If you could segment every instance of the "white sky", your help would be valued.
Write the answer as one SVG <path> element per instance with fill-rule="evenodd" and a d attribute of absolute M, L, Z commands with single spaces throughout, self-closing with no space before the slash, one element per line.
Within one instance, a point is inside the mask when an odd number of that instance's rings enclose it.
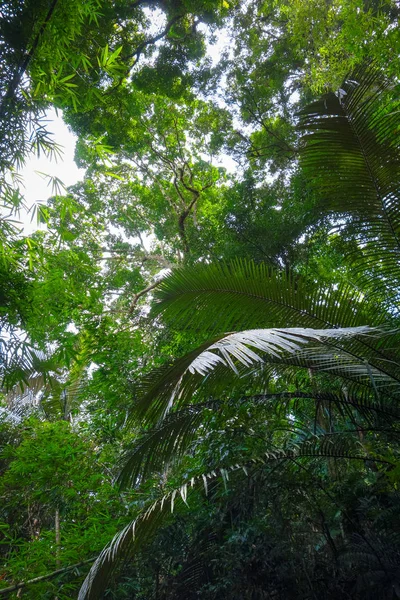
<path fill-rule="evenodd" d="M 27 158 L 25 166 L 20 172 L 23 179 L 23 183 L 24 187 L 21 191 L 24 196 L 26 205 L 30 208 L 37 202 L 44 203 L 52 194 L 52 187 L 49 179 L 38 173 L 42 173 L 60 179 L 66 187 L 74 184 L 83 178 L 85 171 L 77 167 L 74 161 L 74 156 L 76 137 L 68 128 L 63 121 L 60 112 L 57 116 L 55 109 L 52 109 L 47 112 L 48 120 L 47 128 L 53 135 L 54 141 L 62 147 L 63 156 L 54 161 L 42 155 L 40 157 L 32 156 Z M 21 214 L 21 220 L 24 225 L 24 232 L 27 234 L 38 228 L 35 221 L 31 222 L 31 215 L 25 215 Z"/>

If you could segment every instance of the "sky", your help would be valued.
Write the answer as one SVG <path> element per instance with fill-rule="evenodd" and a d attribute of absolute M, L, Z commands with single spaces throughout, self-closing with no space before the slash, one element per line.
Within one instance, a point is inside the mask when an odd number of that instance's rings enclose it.
<path fill-rule="evenodd" d="M 47 128 L 54 136 L 54 141 L 62 147 L 62 156 L 55 161 L 43 156 L 37 157 L 33 155 L 27 158 L 25 166 L 20 172 L 22 176 L 24 188 L 22 192 L 24 196 L 26 205 L 30 208 L 37 202 L 44 203 L 52 194 L 52 189 L 51 182 L 42 173 L 60 179 L 66 187 L 74 184 L 83 178 L 85 171 L 77 167 L 74 161 L 74 156 L 76 137 L 62 120 L 61 113 L 57 115 L 56 110 L 52 109 L 47 112 L 48 121 Z M 27 234 L 37 229 L 36 221 L 31 221 L 31 214 L 21 214 L 20 219 L 23 224 L 25 233 Z"/>

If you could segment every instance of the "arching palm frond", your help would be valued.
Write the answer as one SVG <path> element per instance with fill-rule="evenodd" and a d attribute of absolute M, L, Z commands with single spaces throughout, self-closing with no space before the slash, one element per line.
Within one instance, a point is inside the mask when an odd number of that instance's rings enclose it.
<path fill-rule="evenodd" d="M 148 542 L 157 529 L 165 522 L 166 518 L 173 511 L 173 498 L 164 496 L 160 500 L 155 502 L 124 528 L 100 554 L 93 565 L 81 588 L 78 596 L 78 600 L 96 600 L 101 597 L 105 590 L 112 574 L 117 565 L 128 555 L 133 553 L 138 550 Z"/>
<path fill-rule="evenodd" d="M 8 338 L 6 342 L 2 344 L 3 356 L 3 362 L 1 367 L 2 383 L 2 389 L 5 396 L 5 400 L 9 408 L 14 414 L 21 415 L 28 409 L 39 405 L 39 399 L 59 388 L 60 384 L 56 376 L 59 365 L 51 352 L 45 352 L 34 347 L 17 334 Z"/>
<path fill-rule="evenodd" d="M 46 359 L 46 354 L 32 346 L 29 342 L 16 332 L 11 329 L 5 330 L 4 333 L 0 330 L 3 335 L 0 338 L 0 384 L 1 388 L 7 391 L 16 385 L 23 382 L 26 373 L 35 372 L 39 363 L 43 363 Z"/>
<path fill-rule="evenodd" d="M 361 67 L 345 81 L 337 94 L 330 93 L 303 109 L 300 114 L 300 129 L 305 132 L 300 159 L 301 166 L 312 183 L 322 214 L 330 213 L 336 219 L 341 219 L 341 229 L 359 241 L 359 252 L 353 256 L 356 271 L 362 280 L 367 281 L 376 289 L 383 289 L 388 293 L 398 295 L 400 279 L 400 121 L 398 89 L 391 85 L 373 65 Z"/>
<path fill-rule="evenodd" d="M 115 569 L 122 560 L 139 550 L 148 542 L 174 510 L 179 500 L 186 505 L 192 487 L 204 487 L 204 492 L 208 494 L 210 483 L 217 478 L 221 478 L 226 484 L 229 480 L 232 472 L 242 472 L 247 476 L 249 472 L 263 468 L 275 468 L 276 463 L 288 463 L 300 471 L 303 467 L 297 461 L 331 458 L 358 461 L 372 461 L 393 466 L 390 461 L 366 454 L 361 445 L 353 438 L 348 438 L 342 434 L 331 436 L 319 436 L 313 435 L 298 443 L 291 442 L 287 448 L 280 449 L 276 448 L 270 449 L 242 464 L 237 463 L 224 467 L 219 466 L 207 473 L 201 473 L 153 502 L 122 530 L 102 552 L 93 565 L 80 590 L 78 600 L 96 600 L 103 594 Z"/>
<path fill-rule="evenodd" d="M 388 319 L 388 315 L 377 309 L 376 304 L 369 304 L 364 295 L 354 287 L 344 284 L 337 286 L 322 286 L 295 275 L 277 271 L 262 263 L 258 265 L 252 261 L 236 260 L 229 263 L 201 264 L 176 270 L 165 278 L 155 292 L 156 302 L 152 309 L 152 316 L 162 315 L 163 320 L 172 327 L 204 331 L 210 335 L 227 331 L 266 327 L 287 327 L 298 326 L 318 328 L 351 327 L 365 324 L 378 325 Z"/>
<path fill-rule="evenodd" d="M 237 411 L 244 405 L 255 405 L 272 406 L 276 413 L 286 415 L 294 410 L 297 415 L 300 407 L 312 407 L 310 414 L 314 411 L 316 423 L 320 407 L 328 407 L 329 412 L 336 408 L 337 414 L 345 418 L 353 427 L 352 431 L 379 430 L 395 434 L 400 423 L 400 409 L 398 401 L 389 397 L 379 398 L 370 390 L 360 389 L 351 391 L 337 392 L 312 391 L 306 392 L 280 392 L 254 395 L 226 400 L 212 400 L 192 405 L 168 414 L 159 425 L 145 432 L 125 455 L 122 460 L 123 465 L 117 481 L 122 488 L 134 486 L 143 481 L 151 474 L 163 472 L 170 465 L 184 457 L 193 448 L 193 444 L 208 436 L 213 427 L 212 423 L 216 414 L 221 414 L 228 409 Z"/>
<path fill-rule="evenodd" d="M 399 544 L 400 539 L 397 531 L 391 530 L 373 534 L 367 531 L 364 537 L 354 533 L 342 552 L 341 561 L 345 563 L 357 566 L 357 572 L 356 588 L 360 596 L 369 600 L 373 600 L 379 597 L 399 597 L 398 593 L 393 596 L 393 590 L 400 590 L 400 576 L 399 563 L 400 559 Z M 396 507 L 398 515 L 398 504 Z"/>
<path fill-rule="evenodd" d="M 7 348 L 3 346 L 6 355 L 3 366 L 3 391 L 9 410 L 15 414 L 21 416 L 28 410 L 40 407 L 46 416 L 51 416 L 68 420 L 71 412 L 79 401 L 79 394 L 82 388 L 84 367 L 74 368 L 67 374 L 65 364 L 63 365 L 56 350 L 41 351 L 18 337 L 13 340 L 8 340 Z"/>
<path fill-rule="evenodd" d="M 43 399 L 50 394 L 54 394 L 55 390 L 59 391 L 60 385 L 58 379 L 51 374 L 46 372 L 36 371 L 28 375 L 25 371 L 24 382 L 16 385 L 5 395 L 5 400 L 7 404 L 9 411 L 17 416 L 21 417 L 31 411 L 39 408 L 43 403 Z"/>
<path fill-rule="evenodd" d="M 224 390 L 229 392 L 250 373 L 254 381 L 254 369 L 261 375 L 261 380 L 273 376 L 277 369 L 291 366 L 309 368 L 340 377 L 370 389 L 379 397 L 380 392 L 394 398 L 400 394 L 399 361 L 382 358 L 382 350 L 373 347 L 379 339 L 379 331 L 365 326 L 361 327 L 316 330 L 304 328 L 253 330 L 231 334 L 214 339 L 172 364 L 150 373 L 141 381 L 137 388 L 138 398 L 134 408 L 135 412 L 150 422 L 157 422 L 173 409 L 178 409 L 190 403 L 204 391 L 215 397 Z"/>
<path fill-rule="evenodd" d="M 180 411 L 173 412 L 162 421 L 159 426 L 144 433 L 123 458 L 124 464 L 118 478 L 118 483 L 123 487 L 134 485 L 145 478 L 148 474 L 163 470 L 168 463 L 183 456 L 197 436 L 199 427 L 207 428 L 207 414 L 219 404 L 215 402 L 207 402 L 187 407 Z"/>

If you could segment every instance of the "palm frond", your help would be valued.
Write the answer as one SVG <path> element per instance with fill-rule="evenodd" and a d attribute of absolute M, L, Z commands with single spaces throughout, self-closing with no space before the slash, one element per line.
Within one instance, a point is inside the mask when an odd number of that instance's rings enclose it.
<path fill-rule="evenodd" d="M 398 92 L 372 64 L 360 68 L 345 81 L 337 94 L 327 94 L 301 111 L 299 128 L 305 132 L 300 159 L 300 164 L 310 180 L 322 213 L 331 214 L 340 224 L 341 230 L 359 241 L 359 251 L 353 257 L 355 269 L 362 280 L 366 280 L 375 287 L 397 295 L 400 278 L 400 136 L 399 105 Z"/>
<path fill-rule="evenodd" d="M 2 347 L 5 354 L 2 366 L 2 387 L 8 409 L 16 415 L 22 416 L 28 410 L 38 408 L 40 403 L 47 395 L 52 394 L 61 386 L 57 376 L 59 365 L 51 352 L 45 352 L 36 348 L 19 336 L 11 336 Z"/>
<path fill-rule="evenodd" d="M 24 382 L 16 385 L 4 396 L 9 409 L 12 413 L 21 417 L 28 412 L 36 409 L 42 406 L 44 400 L 48 395 L 52 394 L 61 387 L 58 380 L 53 374 L 46 372 L 35 372 L 29 375 L 25 372 L 24 377 Z"/>
<path fill-rule="evenodd" d="M 392 531 L 376 534 L 367 531 L 364 537 L 354 532 L 342 553 L 341 560 L 357 567 L 357 592 L 366 598 L 389 597 L 393 596 L 393 589 L 398 589 L 400 582 L 399 561 L 400 557 L 399 548 L 399 534 Z"/>
<path fill-rule="evenodd" d="M 378 325 L 388 319 L 388 315 L 377 309 L 376 304 L 369 304 L 364 295 L 354 287 L 344 283 L 338 287 L 330 286 L 326 287 L 318 285 L 293 274 L 277 271 L 262 263 L 258 264 L 244 260 L 235 260 L 229 263 L 200 264 L 175 270 L 163 280 L 155 293 L 156 302 L 152 309 L 152 316 L 161 315 L 168 324 L 177 328 L 206 331 L 210 335 L 228 331 L 266 327 L 284 327 L 299 326 L 319 328 L 352 327 L 365 324 Z"/>
<path fill-rule="evenodd" d="M 101 597 L 105 590 L 112 574 L 118 563 L 128 555 L 138 550 L 144 545 L 164 522 L 168 514 L 172 512 L 175 495 L 163 496 L 163 498 L 155 502 L 124 528 L 101 553 L 93 565 L 81 588 L 78 596 L 78 600 L 96 600 Z"/>
<path fill-rule="evenodd" d="M 184 455 L 198 432 L 199 426 L 205 427 L 207 423 L 206 413 L 218 404 L 214 402 L 209 402 L 191 406 L 179 411 L 172 413 L 165 418 L 159 426 L 145 433 L 123 458 L 124 465 L 118 477 L 118 482 L 121 487 L 135 484 L 146 477 L 149 473 L 163 470 L 172 461 Z"/>
<path fill-rule="evenodd" d="M 190 452 L 195 442 L 209 435 L 212 430 L 212 422 L 216 413 L 222 413 L 228 410 L 238 410 L 244 405 L 254 405 L 272 406 L 276 413 L 285 415 L 294 410 L 297 415 L 301 409 L 312 406 L 315 412 L 315 420 L 320 406 L 328 407 L 330 415 L 335 407 L 337 413 L 346 419 L 358 431 L 379 430 L 394 433 L 400 422 L 400 409 L 398 401 L 386 396 L 379 398 L 370 390 L 361 389 L 341 392 L 320 392 L 316 391 L 302 392 L 279 392 L 253 395 L 226 400 L 222 399 L 198 403 L 170 413 L 155 427 L 144 433 L 122 458 L 122 466 L 117 482 L 123 488 L 137 485 L 151 474 L 163 472 L 168 466 L 178 461 Z"/>
<path fill-rule="evenodd" d="M 299 443 L 292 442 L 286 449 L 271 449 L 243 464 L 238 463 L 224 467 L 217 467 L 209 472 L 195 476 L 179 487 L 162 496 L 151 504 L 123 529 L 101 553 L 93 565 L 80 590 L 78 600 L 95 600 L 103 594 L 116 567 L 122 560 L 139 550 L 148 542 L 158 529 L 173 512 L 179 500 L 186 505 L 191 489 L 196 486 L 204 487 L 204 492 L 208 494 L 210 482 L 220 477 L 226 484 L 230 478 L 230 473 L 237 472 L 242 472 L 247 476 L 249 472 L 277 463 L 289 463 L 297 467 L 297 460 L 306 459 L 330 458 L 361 461 L 367 461 L 371 460 L 392 466 L 390 462 L 384 459 L 368 456 L 358 442 L 339 433 L 334 436 L 317 436 L 313 435 Z"/>
<path fill-rule="evenodd" d="M 20 335 L 12 329 L 8 329 L 3 332 L 0 330 L 2 334 L 0 338 L 0 385 L 5 391 L 9 391 L 12 387 L 23 384 L 26 374 L 36 371 L 38 365 L 46 360 L 46 354 L 36 348 Z"/>
<path fill-rule="evenodd" d="M 204 376 L 218 364 L 229 367 L 238 375 L 235 361 L 249 368 L 255 363 L 262 363 L 263 359 L 257 351 L 271 355 L 277 358 L 287 354 L 298 354 L 303 346 L 311 341 L 322 342 L 331 339 L 338 339 L 369 334 L 375 332 L 369 326 L 360 327 L 316 330 L 308 328 L 266 329 L 249 330 L 230 334 L 211 344 L 192 361 L 188 368 L 190 373 L 198 373 Z M 327 354 L 331 359 L 331 354 Z"/>
<path fill-rule="evenodd" d="M 376 363 L 369 359 L 369 355 L 359 351 L 371 346 L 370 354 L 376 357 L 374 336 L 378 336 L 378 331 L 365 326 L 351 328 L 315 330 L 304 328 L 253 330 L 222 336 L 209 342 L 172 364 L 152 372 L 142 379 L 137 388 L 138 399 L 134 407 L 135 412 L 150 422 L 163 418 L 173 407 L 177 409 L 200 398 L 203 391 L 217 398 L 223 391 L 230 392 L 250 374 L 255 385 L 254 371 L 258 372 L 261 381 L 273 376 L 278 368 L 297 367 L 310 368 L 347 379 L 375 392 L 378 397 L 380 392 L 397 397 L 400 391 L 398 371 L 399 363 L 394 361 L 388 368 L 378 363 L 382 359 L 379 353 Z"/>

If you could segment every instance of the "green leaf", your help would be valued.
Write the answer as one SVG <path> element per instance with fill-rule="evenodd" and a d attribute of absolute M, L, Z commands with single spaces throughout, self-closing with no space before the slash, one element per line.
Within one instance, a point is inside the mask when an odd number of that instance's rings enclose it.
<path fill-rule="evenodd" d="M 359 281 L 365 282 L 377 290 L 384 290 L 384 294 L 397 295 L 400 282 L 400 135 L 398 86 L 392 86 L 372 64 L 360 68 L 348 77 L 337 94 L 327 94 L 301 111 L 299 129 L 304 132 L 300 157 L 300 164 L 312 183 L 313 190 L 319 199 L 321 211 L 332 215 L 338 220 L 341 231 L 357 240 L 361 251 L 349 257 Z"/>

